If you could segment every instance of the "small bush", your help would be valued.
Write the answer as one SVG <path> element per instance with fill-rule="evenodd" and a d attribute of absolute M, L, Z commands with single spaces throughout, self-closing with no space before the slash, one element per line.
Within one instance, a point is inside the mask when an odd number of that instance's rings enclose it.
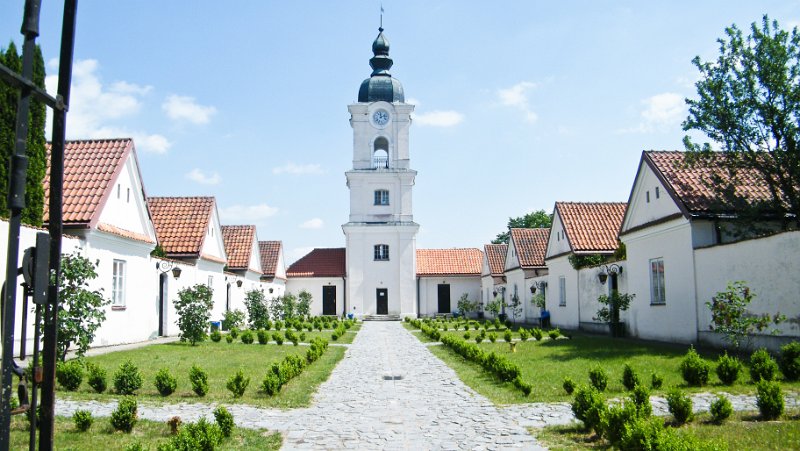
<path fill-rule="evenodd" d="M 652 413 L 652 407 L 650 401 L 650 392 L 644 385 L 640 384 L 634 387 L 631 394 L 631 400 L 635 406 L 637 411 L 641 417 L 649 417 Z"/>
<path fill-rule="evenodd" d="M 576 383 L 569 377 L 565 377 L 563 381 L 563 382 L 562 386 L 567 394 L 570 395 L 572 394 L 576 387 Z"/>
<path fill-rule="evenodd" d="M 78 360 L 71 360 L 64 362 L 58 362 L 56 366 L 56 379 L 61 386 L 68 391 L 75 391 L 78 389 L 82 382 L 84 374 L 84 370 L 82 362 Z"/>
<path fill-rule="evenodd" d="M 623 370 L 622 383 L 625 388 L 629 391 L 634 389 L 634 387 L 641 384 L 640 378 L 634 369 L 627 363 L 626 363 Z"/>
<path fill-rule="evenodd" d="M 169 396 L 176 390 L 177 386 L 177 380 L 171 373 L 168 368 L 162 368 L 157 372 L 155 376 L 155 380 L 154 384 L 159 393 L 163 396 Z"/>
<path fill-rule="evenodd" d="M 680 365 L 680 369 L 683 379 L 691 386 L 703 386 L 708 383 L 710 367 L 709 363 L 699 356 L 692 346 L 690 348 Z"/>
<path fill-rule="evenodd" d="M 596 366 L 589 371 L 589 375 L 591 382 L 592 386 L 596 389 L 601 392 L 605 391 L 608 381 L 608 376 L 606 372 L 602 367 Z"/>
<path fill-rule="evenodd" d="M 231 329 L 229 334 L 232 338 L 233 339 L 237 339 L 239 335 L 240 330 L 238 328 L 234 327 L 232 328 Z"/>
<path fill-rule="evenodd" d="M 82 410 L 80 409 L 75 411 L 72 418 L 76 429 L 81 432 L 85 432 L 92 426 L 93 422 L 93 418 L 91 412 L 87 410 Z"/>
<path fill-rule="evenodd" d="M 638 413 L 634 404 L 626 402 L 623 404 L 609 406 L 604 417 L 602 422 L 603 430 L 603 435 L 614 448 L 620 449 L 623 438 L 631 423 L 638 418 Z"/>
<path fill-rule="evenodd" d="M 762 380 L 756 384 L 757 392 L 756 402 L 763 419 L 768 420 L 773 420 L 779 418 L 782 414 L 784 410 L 784 401 L 782 391 L 780 386 L 777 382 Z"/>
<path fill-rule="evenodd" d="M 520 328 L 518 332 L 521 341 L 527 341 L 530 337 L 531 336 L 529 331 L 523 328 Z"/>
<path fill-rule="evenodd" d="M 790 381 L 797 381 L 800 377 L 800 342 L 794 341 L 781 347 L 781 353 L 779 361 L 780 370 L 783 374 L 785 380 Z"/>
<path fill-rule="evenodd" d="M 207 394 L 209 389 L 208 380 L 208 374 L 198 366 L 193 365 L 189 372 L 189 377 L 193 392 L 197 394 L 198 396 L 203 397 Z"/>
<path fill-rule="evenodd" d="M 716 369 L 716 373 L 721 382 L 726 385 L 732 385 L 737 381 L 742 370 L 742 363 L 735 357 L 729 357 L 726 351 L 724 354 L 719 357 Z"/>
<path fill-rule="evenodd" d="M 270 338 L 270 334 L 267 330 L 261 329 L 259 329 L 256 334 L 257 335 L 258 343 L 264 345 L 268 343 Z"/>
<path fill-rule="evenodd" d="M 272 336 L 273 340 L 275 341 L 277 345 L 282 346 L 284 341 L 283 335 L 281 333 L 275 332 Z"/>
<path fill-rule="evenodd" d="M 721 424 L 732 415 L 733 411 L 732 405 L 728 398 L 723 395 L 718 395 L 717 399 L 710 404 L 709 411 L 712 417 L 712 421 L 717 424 Z"/>
<path fill-rule="evenodd" d="M 541 341 L 543 337 L 543 332 L 542 330 L 538 328 L 534 328 L 532 332 L 532 334 L 535 340 L 537 341 Z"/>
<path fill-rule="evenodd" d="M 691 399 L 679 389 L 673 388 L 668 393 L 666 397 L 669 411 L 672 415 L 678 424 L 684 424 L 692 420 L 693 416 L 693 408 Z"/>
<path fill-rule="evenodd" d="M 235 425 L 233 415 L 223 406 L 218 406 L 213 412 L 216 422 L 224 438 L 225 437 L 230 437 L 231 434 Z"/>
<path fill-rule="evenodd" d="M 217 330 L 213 330 L 210 335 L 210 339 L 214 342 L 220 342 L 222 338 L 222 334 Z"/>
<path fill-rule="evenodd" d="M 512 334 L 510 330 L 506 330 L 504 333 L 504 340 L 508 343 L 510 343 L 512 340 Z"/>
<path fill-rule="evenodd" d="M 465 340 L 469 340 L 471 337 L 471 336 L 470 332 L 466 331 L 468 332 L 464 332 L 463 337 Z"/>
<path fill-rule="evenodd" d="M 222 430 L 215 424 L 209 423 L 205 418 L 201 418 L 196 424 L 188 423 L 182 428 L 177 435 L 172 436 L 169 441 L 158 446 L 158 451 L 184 451 L 207 450 L 215 450 L 221 443 L 223 439 Z"/>
<path fill-rule="evenodd" d="M 138 408 L 135 398 L 129 396 L 125 396 L 119 400 L 118 407 L 111 413 L 111 424 L 114 429 L 128 433 L 132 431 L 137 421 Z"/>
<path fill-rule="evenodd" d="M 766 381 L 771 381 L 775 380 L 778 370 L 778 365 L 766 349 L 762 348 L 752 353 L 749 366 L 751 379 L 753 382 Z"/>
<path fill-rule="evenodd" d="M 651 375 L 651 388 L 655 390 L 659 389 L 663 386 L 664 378 L 661 374 L 653 372 Z"/>
<path fill-rule="evenodd" d="M 240 338 L 243 344 L 252 344 L 254 341 L 254 337 L 253 332 L 249 330 L 246 330 L 241 333 L 241 337 Z"/>
<path fill-rule="evenodd" d="M 244 393 L 246 389 L 250 382 L 250 378 L 245 376 L 243 370 L 239 369 L 236 374 L 230 377 L 227 382 L 226 387 L 232 393 L 234 398 L 240 398 Z"/>
<path fill-rule="evenodd" d="M 97 393 L 103 393 L 107 388 L 107 375 L 106 370 L 91 362 L 86 362 L 87 377 L 87 381 L 90 387 Z"/>
<path fill-rule="evenodd" d="M 284 323 L 280 320 L 276 320 L 274 323 L 274 329 L 277 331 L 279 331 L 283 329 Z"/>
<path fill-rule="evenodd" d="M 180 426 L 182 423 L 180 416 L 174 416 L 168 420 L 167 424 L 170 429 L 171 434 L 174 435 L 178 434 Z"/>
<path fill-rule="evenodd" d="M 497 339 L 497 334 L 494 332 L 492 332 L 488 334 L 488 338 L 491 343 L 495 343 Z"/>
<path fill-rule="evenodd" d="M 586 430 L 593 430 L 599 434 L 602 433 L 601 427 L 607 408 L 605 401 L 600 393 L 594 387 L 581 387 L 577 389 L 571 408 L 577 419 L 583 422 Z"/>
<path fill-rule="evenodd" d="M 139 441 L 128 444 L 124 449 L 124 451 L 146 451 L 149 449 L 144 447 Z"/>
<path fill-rule="evenodd" d="M 299 341 L 304 342 L 306 342 L 307 336 L 305 332 L 301 332 L 299 336 Z"/>
<path fill-rule="evenodd" d="M 262 380 L 261 389 L 264 392 L 269 396 L 273 396 L 277 394 L 280 390 L 282 385 L 280 378 L 277 373 L 270 371 L 266 374 L 264 379 Z"/>
<path fill-rule="evenodd" d="M 554 340 L 558 338 L 562 335 L 560 331 L 560 329 L 556 328 L 549 331 L 548 332 L 548 337 L 552 340 Z"/>
<path fill-rule="evenodd" d="M 131 360 L 128 360 L 121 364 L 114 376 L 114 386 L 116 393 L 123 395 L 134 395 L 136 391 L 142 387 L 143 379 L 141 374 L 137 366 L 133 364 Z"/>
<path fill-rule="evenodd" d="M 532 391 L 532 385 L 524 381 L 521 376 L 517 376 L 512 382 L 515 387 L 522 391 L 525 396 L 529 396 Z"/>
<path fill-rule="evenodd" d="M 476 344 L 480 344 L 483 340 L 483 336 L 479 334 L 475 337 L 475 340 Z"/>

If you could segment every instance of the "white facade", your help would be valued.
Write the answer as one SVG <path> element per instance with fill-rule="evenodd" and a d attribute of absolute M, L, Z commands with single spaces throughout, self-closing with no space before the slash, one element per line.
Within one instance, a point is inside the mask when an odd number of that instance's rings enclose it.
<path fill-rule="evenodd" d="M 334 310 L 336 315 L 340 316 L 345 313 L 353 313 L 360 316 L 358 309 L 354 310 L 346 305 L 345 290 L 345 280 L 340 277 L 292 277 L 287 281 L 286 292 L 294 294 L 296 296 L 302 291 L 308 291 L 312 296 L 312 302 L 310 308 L 310 315 L 315 316 L 319 316 L 323 314 L 323 295 L 324 287 L 334 287 L 335 299 L 335 306 Z M 270 299 L 269 294 L 266 298 Z"/>
<path fill-rule="evenodd" d="M 457 305 L 460 298 L 466 293 L 470 301 L 475 301 L 480 299 L 481 291 L 481 280 L 478 275 L 470 276 L 440 275 L 438 276 L 422 276 L 418 277 L 420 306 L 419 307 L 420 316 L 433 316 L 440 313 L 452 313 L 458 310 Z M 449 293 L 449 304 L 446 311 L 441 311 L 439 303 L 439 296 L 440 285 L 446 286 L 445 290 Z"/>
<path fill-rule="evenodd" d="M 416 269 L 416 236 L 419 226 L 413 222 L 412 203 L 412 189 L 417 172 L 410 169 L 408 134 L 414 105 L 379 101 L 368 103 L 357 103 L 349 106 L 353 131 L 353 169 L 345 173 L 350 193 L 350 221 L 342 226 L 346 238 L 347 296 L 349 311 L 357 315 L 395 314 L 406 316 L 417 316 Z M 375 119 L 387 115 L 389 120 Z"/>

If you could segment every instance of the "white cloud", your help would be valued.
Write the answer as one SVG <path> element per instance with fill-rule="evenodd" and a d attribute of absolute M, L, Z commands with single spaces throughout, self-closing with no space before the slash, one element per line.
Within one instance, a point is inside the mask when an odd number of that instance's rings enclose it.
<path fill-rule="evenodd" d="M 228 223 L 245 222 L 256 222 L 273 216 L 279 212 L 278 208 L 262 203 L 263 204 L 249 205 L 236 205 L 219 209 L 220 216 L 223 221 Z"/>
<path fill-rule="evenodd" d="M 218 173 L 208 174 L 205 173 L 196 167 L 184 176 L 190 180 L 201 184 L 212 185 L 216 185 L 220 183 L 221 179 Z"/>
<path fill-rule="evenodd" d="M 90 139 L 130 137 L 134 138 L 137 149 L 145 152 L 164 153 L 172 146 L 169 139 L 163 135 L 150 133 L 142 130 L 132 130 L 124 126 L 118 126 L 113 123 L 118 120 L 125 120 L 139 113 L 142 107 L 142 100 L 153 90 L 152 86 L 144 86 L 124 81 L 116 81 L 108 85 L 104 85 L 99 75 L 100 64 L 96 59 L 76 60 L 73 67 L 70 107 L 68 115 L 67 139 Z M 47 91 L 53 94 L 57 91 L 58 75 L 49 75 L 45 81 Z M 48 66 L 52 72 L 57 73 L 58 59 L 48 61 Z M 52 120 L 51 112 L 48 108 L 48 125 Z"/>
<path fill-rule="evenodd" d="M 194 98 L 187 96 L 171 95 L 162 103 L 162 108 L 166 113 L 169 118 L 178 121 L 187 121 L 196 124 L 205 124 L 209 122 L 212 116 L 216 113 L 216 109 L 212 106 L 204 106 L 197 103 Z"/>
<path fill-rule="evenodd" d="M 302 223 L 299 227 L 305 229 L 321 229 L 324 225 L 324 223 L 322 219 L 318 218 L 313 218 L 309 220 Z"/>
<path fill-rule="evenodd" d="M 426 113 L 416 114 L 412 117 L 415 123 L 423 126 L 444 127 L 450 127 L 460 124 L 464 119 L 464 115 L 455 111 L 437 111 L 439 110 Z"/>
<path fill-rule="evenodd" d="M 683 96 L 676 93 L 668 92 L 655 95 L 642 100 L 643 108 L 640 113 L 641 121 L 637 126 L 619 130 L 620 133 L 642 133 L 661 132 L 680 127 L 680 123 L 685 117 L 687 110 L 686 104 Z"/>
<path fill-rule="evenodd" d="M 285 174 L 298 175 L 316 175 L 321 174 L 324 172 L 319 164 L 315 164 L 299 165 L 292 162 L 288 162 L 288 163 L 282 166 L 273 168 L 272 172 L 277 175 L 287 173 Z"/>
<path fill-rule="evenodd" d="M 534 82 L 523 81 L 509 88 L 501 89 L 498 90 L 498 97 L 501 105 L 518 109 L 524 113 L 526 122 L 533 123 L 538 120 L 538 116 L 531 108 L 528 97 L 528 91 L 538 86 Z"/>

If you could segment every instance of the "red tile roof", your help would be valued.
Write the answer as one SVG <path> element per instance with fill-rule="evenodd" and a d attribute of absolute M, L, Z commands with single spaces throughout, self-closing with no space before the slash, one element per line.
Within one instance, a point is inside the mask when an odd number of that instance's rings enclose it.
<path fill-rule="evenodd" d="M 96 221 L 102 207 L 113 189 L 113 182 L 121 171 L 125 161 L 133 148 L 133 141 L 129 137 L 119 139 L 110 139 L 66 141 L 64 152 L 64 173 L 62 213 L 64 226 L 76 225 L 91 226 Z M 45 198 L 43 220 L 49 222 L 49 202 L 50 180 L 49 155 L 51 147 L 47 145 L 47 168 L 44 183 Z"/>
<path fill-rule="evenodd" d="M 502 276 L 504 272 L 505 261 L 508 245 L 506 244 L 487 244 L 483 246 L 488 260 L 491 275 L 496 276 Z"/>
<path fill-rule="evenodd" d="M 221 225 L 226 254 L 228 259 L 228 265 L 229 269 L 234 270 L 238 269 L 241 270 L 248 269 L 250 265 L 251 255 L 253 247 L 253 243 L 256 238 L 256 229 L 255 225 Z"/>
<path fill-rule="evenodd" d="M 564 202 L 556 202 L 555 208 L 560 217 L 573 252 L 585 253 L 590 252 L 614 252 L 618 246 L 618 232 L 627 206 L 626 202 L 602 203 Z"/>
<path fill-rule="evenodd" d="M 214 207 L 215 201 L 213 197 L 151 197 L 147 200 L 159 244 L 168 256 L 185 255 L 189 254 L 199 256 L 207 231 Z"/>
<path fill-rule="evenodd" d="M 666 183 L 666 188 L 671 191 L 676 201 L 683 204 L 683 207 L 691 213 L 710 213 L 714 207 L 721 207 L 728 212 L 736 211 L 734 206 L 726 208 L 718 202 L 714 190 L 704 183 L 716 172 L 725 177 L 724 170 L 715 165 L 715 161 L 721 161 L 722 155 L 716 155 L 702 165 L 689 168 L 685 166 L 685 153 L 678 151 L 646 151 L 643 156 Z M 752 200 L 768 201 L 772 199 L 767 185 L 761 176 L 754 171 L 741 170 L 737 175 L 739 179 L 736 189 L 736 194 Z"/>
<path fill-rule="evenodd" d="M 261 266 L 263 274 L 267 276 L 274 277 L 277 273 L 277 268 L 282 246 L 282 241 L 259 241 L 259 246 L 261 261 Z"/>
<path fill-rule="evenodd" d="M 345 248 L 319 248 L 313 250 L 287 268 L 287 277 L 346 277 L 346 255 Z"/>
<path fill-rule="evenodd" d="M 510 239 L 514 244 L 519 261 L 521 267 L 542 267 L 546 266 L 544 259 L 546 253 L 549 236 L 549 228 L 512 228 L 510 231 Z"/>
<path fill-rule="evenodd" d="M 483 254 L 479 249 L 471 248 L 463 249 L 416 249 L 417 267 L 417 276 L 444 275 L 481 275 Z"/>

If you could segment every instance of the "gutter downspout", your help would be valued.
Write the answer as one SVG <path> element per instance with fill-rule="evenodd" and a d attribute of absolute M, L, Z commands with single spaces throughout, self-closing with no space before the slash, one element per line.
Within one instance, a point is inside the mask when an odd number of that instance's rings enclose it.
<path fill-rule="evenodd" d="M 347 290 L 346 277 L 344 276 L 342 277 L 343 283 L 343 318 L 347 319 Z"/>
<path fill-rule="evenodd" d="M 417 275 L 417 303 L 416 301 L 417 307 L 417 318 L 421 318 L 420 305 L 420 282 L 421 278 Z"/>

